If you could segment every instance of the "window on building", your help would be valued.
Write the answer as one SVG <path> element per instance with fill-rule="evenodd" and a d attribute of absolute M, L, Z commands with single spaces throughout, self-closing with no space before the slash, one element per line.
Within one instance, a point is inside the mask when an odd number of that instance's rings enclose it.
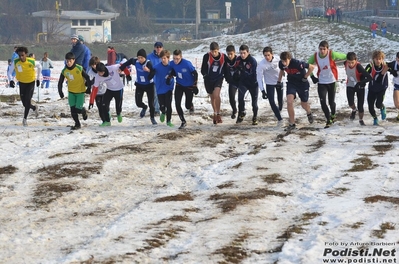
<path fill-rule="evenodd" d="M 98 26 L 102 26 L 102 20 L 96 20 L 96 25 Z"/>
<path fill-rule="evenodd" d="M 80 26 L 86 26 L 86 20 L 80 20 Z"/>
<path fill-rule="evenodd" d="M 89 27 L 90 26 L 94 26 L 94 20 L 93 19 L 89 19 L 88 22 Z"/>
<path fill-rule="evenodd" d="M 78 20 L 72 20 L 72 26 L 78 26 L 79 24 L 78 25 Z"/>

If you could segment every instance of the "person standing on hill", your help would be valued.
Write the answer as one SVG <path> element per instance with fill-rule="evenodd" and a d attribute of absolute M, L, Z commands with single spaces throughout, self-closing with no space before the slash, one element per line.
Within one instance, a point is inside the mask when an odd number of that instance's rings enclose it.
<path fill-rule="evenodd" d="M 210 45 L 210 50 L 208 53 L 204 54 L 201 69 L 201 73 L 204 79 L 204 83 L 206 91 L 210 97 L 211 104 L 214 112 L 213 117 L 213 124 L 222 123 L 221 112 L 220 114 L 221 103 L 221 99 L 220 94 L 223 82 L 226 62 L 224 54 L 219 52 L 219 44 L 213 41 Z"/>
<path fill-rule="evenodd" d="M 387 32 L 387 25 L 385 21 L 383 21 L 381 25 L 382 38 L 383 37 L 385 37 Z"/>
<path fill-rule="evenodd" d="M 331 18 L 332 22 L 334 22 L 336 14 L 336 10 L 333 6 L 331 9 Z"/>
<path fill-rule="evenodd" d="M 376 32 L 378 28 L 378 26 L 376 22 L 373 22 L 370 27 L 370 29 L 372 32 L 372 38 L 376 38 Z"/>
<path fill-rule="evenodd" d="M 27 120 L 28 115 L 31 108 L 34 112 L 37 119 L 38 115 L 38 106 L 31 105 L 31 100 L 34 92 L 35 84 L 38 86 L 40 85 L 40 71 L 35 72 L 36 64 L 35 59 L 28 56 L 28 49 L 25 47 L 18 47 L 15 52 L 17 53 L 19 58 L 16 58 L 11 64 L 7 73 L 10 87 L 15 88 L 15 83 L 13 79 L 13 70 L 16 74 L 16 79 L 18 80 L 19 84 L 20 95 L 21 101 L 24 107 L 24 114 L 22 123 L 24 127 L 28 125 Z"/>
<path fill-rule="evenodd" d="M 335 60 L 346 60 L 346 54 L 334 51 L 330 49 L 328 42 L 324 40 L 320 42 L 319 47 L 319 51 L 314 53 L 309 59 L 308 62 L 310 64 L 314 64 L 318 67 L 317 74 L 318 78 L 312 75 L 311 76 L 312 80 L 315 84 L 318 83 L 318 93 L 320 101 L 321 107 L 323 111 L 326 118 L 326 124 L 325 128 L 330 127 L 333 123 L 336 117 L 336 105 L 335 101 L 336 87 L 336 82 L 338 79 L 338 69 Z M 327 104 L 326 97 L 328 97 L 329 108 Z"/>
<path fill-rule="evenodd" d="M 338 6 L 337 10 L 336 8 L 337 22 L 340 23 L 342 22 L 342 10 L 340 6 Z"/>
<path fill-rule="evenodd" d="M 314 69 L 314 65 L 292 58 L 291 52 L 281 52 L 280 57 L 279 67 L 280 71 L 279 76 L 277 83 L 279 85 L 281 85 L 282 78 L 285 72 L 287 75 L 287 89 L 286 93 L 287 101 L 287 109 L 289 117 L 289 125 L 286 130 L 289 131 L 296 129 L 295 116 L 294 103 L 297 93 L 301 101 L 301 106 L 306 112 L 309 123 L 311 124 L 315 121 L 308 102 L 309 96 L 309 86 L 308 78 Z"/>
<path fill-rule="evenodd" d="M 45 84 L 46 92 L 47 94 L 48 92 L 50 82 L 51 74 L 51 70 L 53 67 L 51 59 L 48 58 L 48 54 L 49 53 L 45 52 L 43 57 L 40 62 L 40 63 L 42 67 L 42 72 L 43 80 L 41 84 L 41 88 L 45 88 L 44 87 Z"/>
<path fill-rule="evenodd" d="M 331 16 L 332 16 L 331 12 L 331 8 L 329 6 L 328 9 L 326 11 L 326 16 L 329 24 L 331 21 Z"/>
<path fill-rule="evenodd" d="M 268 99 L 275 116 L 278 121 L 278 125 L 282 125 L 283 120 L 282 119 L 280 111 L 282 110 L 283 104 L 283 90 L 281 85 L 277 85 L 280 70 L 279 69 L 279 64 L 280 58 L 278 55 L 274 55 L 271 47 L 265 47 L 263 50 L 263 54 L 264 58 L 259 63 L 257 67 L 257 76 L 259 88 L 262 93 L 262 99 Z M 277 94 L 278 107 L 276 104 L 275 100 L 275 90 Z"/>

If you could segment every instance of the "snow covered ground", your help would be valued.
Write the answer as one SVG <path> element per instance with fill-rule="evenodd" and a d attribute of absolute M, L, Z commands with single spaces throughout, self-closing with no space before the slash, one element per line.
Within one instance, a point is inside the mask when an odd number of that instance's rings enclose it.
<path fill-rule="evenodd" d="M 171 120 L 177 127 L 171 128 L 162 123 L 152 126 L 148 115 L 141 120 L 134 102 L 134 88 L 125 86 L 122 123 L 117 123 L 112 103 L 112 127 L 101 128 L 96 108 L 92 109 L 81 130 L 71 132 L 68 125 L 72 125 L 67 100 L 60 100 L 54 81 L 48 95 L 41 89 L 36 90 L 33 99 L 40 107 L 39 119 L 30 114 L 27 128 L 21 125 L 23 110 L 15 89 L 0 87 L 0 139 L 1 145 L 0 176 L 0 263 L 278 263 L 282 264 L 345 263 L 396 263 L 399 240 L 398 224 L 399 186 L 398 180 L 399 130 L 392 98 L 393 86 L 391 82 L 386 94 L 385 103 L 388 109 L 388 119 L 379 126 L 372 126 L 372 119 L 366 110 L 364 127 L 350 121 L 344 84 L 340 83 L 337 95 L 338 122 L 328 129 L 323 128 L 325 123 L 314 84 L 311 89 L 311 107 L 316 116 L 316 123 L 309 125 L 305 114 L 298 103 L 296 107 L 298 130 L 290 134 L 278 127 L 267 100 L 259 99 L 259 126 L 251 126 L 251 110 L 243 123 L 238 125 L 231 119 L 226 86 L 222 90 L 223 124 L 212 125 L 210 104 L 202 84 L 200 94 L 194 98 L 196 113 L 187 116 L 187 130 L 176 129 L 180 123 L 175 112 Z M 392 60 L 399 49 L 399 43 L 381 38 L 372 41 L 369 33 L 344 26 L 322 24 L 309 21 L 298 22 L 296 34 L 294 24 L 286 24 L 242 35 L 216 38 L 223 50 L 227 44 L 248 44 L 253 55 L 260 60 L 262 47 L 271 45 L 277 54 L 295 46 L 297 58 L 306 59 L 316 50 L 320 40 L 328 40 L 332 49 L 343 52 L 354 51 L 366 55 L 378 47 L 387 53 L 387 60 Z M 207 39 L 198 48 L 183 52 L 183 56 L 191 60 L 198 66 L 212 39 Z M 52 76 L 57 78 L 63 62 L 57 62 Z M 5 62 L 0 62 L 0 75 L 4 75 Z M 281 114 L 286 122 L 288 117 L 285 106 Z M 346 77 L 340 68 L 340 80 Z"/>

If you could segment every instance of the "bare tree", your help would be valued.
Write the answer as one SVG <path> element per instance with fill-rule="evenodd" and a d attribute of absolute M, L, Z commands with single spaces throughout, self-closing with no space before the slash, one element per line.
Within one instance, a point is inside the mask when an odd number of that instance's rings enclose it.
<path fill-rule="evenodd" d="M 146 11 L 145 10 L 143 2 L 143 0 L 139 0 L 138 4 L 136 0 L 135 17 L 136 22 L 135 24 L 143 34 L 150 31 L 151 27 L 151 23 L 150 18 Z"/>
<path fill-rule="evenodd" d="M 186 17 L 186 13 L 189 5 L 191 4 L 192 0 L 183 0 L 183 19 L 187 18 Z"/>

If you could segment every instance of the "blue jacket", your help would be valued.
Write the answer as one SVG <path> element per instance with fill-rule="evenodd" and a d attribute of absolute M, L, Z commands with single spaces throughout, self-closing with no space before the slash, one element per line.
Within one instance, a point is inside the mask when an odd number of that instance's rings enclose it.
<path fill-rule="evenodd" d="M 155 52 L 155 49 L 152 53 L 147 55 L 147 60 L 151 61 L 153 66 L 155 66 L 160 63 L 161 63 L 162 60 L 161 59 Z"/>
<path fill-rule="evenodd" d="M 84 46 L 85 50 L 84 55 L 83 62 L 82 60 L 82 65 L 86 72 L 88 72 L 89 68 L 89 62 L 91 58 L 91 52 L 89 48 L 85 45 Z"/>
<path fill-rule="evenodd" d="M 174 78 L 171 78 L 171 81 L 169 85 L 166 83 L 167 77 L 171 75 L 172 68 L 170 65 L 170 63 L 166 66 L 161 63 L 158 63 L 158 64 L 154 66 L 155 74 L 154 81 L 157 85 L 156 86 L 156 91 L 158 95 L 161 94 L 165 94 L 169 91 L 172 91 L 174 87 Z"/>
<path fill-rule="evenodd" d="M 172 75 L 176 76 L 176 83 L 182 86 L 186 87 L 190 87 L 194 85 L 197 81 L 198 77 L 198 74 L 195 68 L 190 61 L 187 60 L 183 58 L 178 65 L 173 62 L 175 61 L 171 61 L 170 64 L 173 70 Z"/>
<path fill-rule="evenodd" d="M 237 67 L 240 73 L 239 84 L 240 85 L 246 86 L 247 88 L 252 87 L 258 87 L 256 70 L 257 68 L 257 61 L 249 54 L 246 59 L 242 59 L 241 57 L 237 57 Z"/>
<path fill-rule="evenodd" d="M 71 51 L 74 54 L 75 58 L 75 63 L 82 66 L 84 58 L 85 54 L 85 45 L 83 44 L 79 41 L 78 40 L 74 46 L 73 44 Z"/>

